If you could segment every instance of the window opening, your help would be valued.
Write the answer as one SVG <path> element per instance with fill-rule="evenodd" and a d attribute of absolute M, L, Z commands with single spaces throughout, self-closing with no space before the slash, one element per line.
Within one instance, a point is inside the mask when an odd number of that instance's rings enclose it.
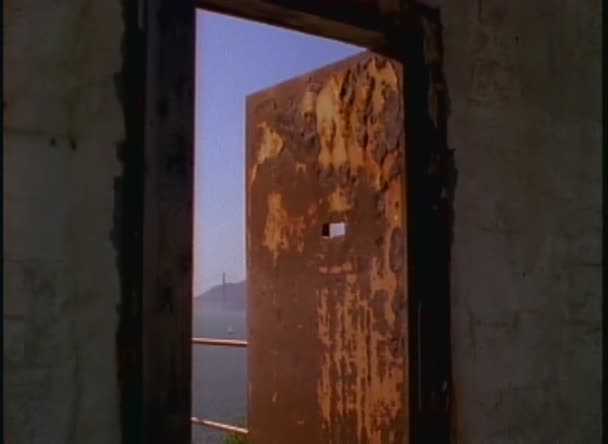
<path fill-rule="evenodd" d="M 338 222 L 336 223 L 326 223 L 322 225 L 322 238 L 329 239 L 346 236 L 346 224 L 343 222 Z"/>

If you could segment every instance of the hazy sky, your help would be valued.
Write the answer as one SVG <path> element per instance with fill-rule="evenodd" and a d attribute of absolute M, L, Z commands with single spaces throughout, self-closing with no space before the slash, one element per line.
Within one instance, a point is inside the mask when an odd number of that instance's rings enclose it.
<path fill-rule="evenodd" d="M 221 15 L 198 11 L 197 15 L 196 108 L 196 143 L 194 279 L 194 295 L 220 283 L 222 272 L 226 272 L 228 281 L 237 281 L 245 278 L 245 235 L 244 158 L 245 96 L 291 78 L 360 52 L 362 49 L 334 41 Z"/>

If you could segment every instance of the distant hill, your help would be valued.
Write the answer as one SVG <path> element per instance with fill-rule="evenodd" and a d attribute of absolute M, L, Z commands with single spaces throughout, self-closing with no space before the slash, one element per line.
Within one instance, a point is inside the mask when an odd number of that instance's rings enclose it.
<path fill-rule="evenodd" d="M 222 286 L 220 285 L 213 287 L 202 294 L 194 298 L 193 310 L 195 315 L 203 310 L 207 312 L 212 311 L 223 311 L 246 312 L 246 281 L 233 283 L 226 283 L 225 288 L 225 298 L 222 297 Z"/>

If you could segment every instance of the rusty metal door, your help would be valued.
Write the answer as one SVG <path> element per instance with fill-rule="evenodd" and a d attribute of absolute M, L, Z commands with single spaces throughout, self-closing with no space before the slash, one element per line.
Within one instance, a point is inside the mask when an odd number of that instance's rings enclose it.
<path fill-rule="evenodd" d="M 387 444 L 408 442 L 408 362 L 405 236 L 405 162 L 402 66 L 394 61 L 367 52 L 252 95 L 247 100 L 247 236 L 249 355 L 249 402 L 248 427 L 252 444 Z"/>

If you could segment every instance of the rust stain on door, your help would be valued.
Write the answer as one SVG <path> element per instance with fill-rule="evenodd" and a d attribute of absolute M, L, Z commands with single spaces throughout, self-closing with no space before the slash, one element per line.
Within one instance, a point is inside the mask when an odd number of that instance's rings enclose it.
<path fill-rule="evenodd" d="M 365 53 L 253 95 L 247 100 L 247 201 L 249 301 L 249 428 L 252 443 L 386 444 L 407 442 L 409 425 L 407 403 L 409 389 L 406 304 L 404 120 L 402 98 L 403 69 L 400 64 L 371 53 Z M 345 224 L 345 234 L 336 237 L 326 236 L 326 226 L 337 223 Z"/>

